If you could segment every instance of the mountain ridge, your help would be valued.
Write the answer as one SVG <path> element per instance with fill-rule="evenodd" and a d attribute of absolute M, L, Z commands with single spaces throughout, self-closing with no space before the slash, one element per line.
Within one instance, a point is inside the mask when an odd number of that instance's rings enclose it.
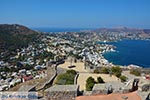
<path fill-rule="evenodd" d="M 150 29 L 146 29 L 132 28 L 125 27 L 122 27 L 118 28 L 98 28 L 94 30 L 91 30 L 91 32 L 121 32 L 119 33 L 124 32 L 130 33 L 128 32 L 133 33 L 137 33 L 150 34 Z"/>

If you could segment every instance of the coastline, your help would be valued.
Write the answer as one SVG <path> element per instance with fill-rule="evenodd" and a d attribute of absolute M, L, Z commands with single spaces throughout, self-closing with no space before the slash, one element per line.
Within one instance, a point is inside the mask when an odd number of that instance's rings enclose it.
<path fill-rule="evenodd" d="M 118 44 L 116 47 L 116 45 L 117 42 L 121 42 L 119 41 L 115 42 L 106 42 L 108 43 L 104 42 L 105 45 L 106 43 L 107 45 L 107 43 L 115 46 L 116 48 L 115 51 L 116 52 L 110 52 L 112 51 L 108 52 L 104 52 L 102 55 L 109 63 L 113 63 L 115 65 L 123 66 L 136 65 L 140 67 L 141 68 L 150 68 L 150 66 L 144 65 L 144 64 L 130 63 L 128 65 L 128 61 L 127 64 L 122 63 L 120 59 L 118 62 L 114 61 L 118 59 L 116 59 L 117 57 L 119 54 L 117 54 L 123 51 L 118 50 L 118 46 L 117 48 Z M 124 42 L 125 41 L 130 41 L 128 42 L 133 41 L 137 41 L 135 42 L 139 41 L 137 42 L 142 41 L 144 41 L 142 40 L 132 40 L 127 39 L 123 40 L 120 40 Z M 111 58 L 112 56 L 115 57 L 116 57 L 115 59 Z M 96 42 L 102 44 L 103 44 L 103 43 L 101 42 Z M 124 59 L 123 62 L 125 60 L 126 61 L 129 59 Z M 146 41 L 147 43 L 147 40 L 143 40 L 145 41 L 144 42 Z M 145 66 L 140 66 L 143 65 Z"/>

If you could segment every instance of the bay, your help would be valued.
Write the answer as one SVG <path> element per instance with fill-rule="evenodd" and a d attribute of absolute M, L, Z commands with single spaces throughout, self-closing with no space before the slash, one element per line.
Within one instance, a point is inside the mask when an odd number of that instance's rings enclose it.
<path fill-rule="evenodd" d="M 150 41 L 146 40 L 124 40 L 116 42 L 108 43 L 113 45 L 116 46 L 116 52 L 109 52 L 104 54 L 104 56 L 108 61 L 113 63 L 113 64 L 126 66 L 127 65 L 133 64 L 136 65 L 146 68 L 150 68 Z"/>

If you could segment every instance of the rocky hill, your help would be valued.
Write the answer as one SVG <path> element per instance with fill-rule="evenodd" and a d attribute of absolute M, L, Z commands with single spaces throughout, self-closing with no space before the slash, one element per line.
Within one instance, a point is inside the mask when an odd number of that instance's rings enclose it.
<path fill-rule="evenodd" d="M 16 24 L 0 24 L 0 51 L 9 50 L 14 50 L 18 48 L 20 48 L 26 46 L 30 43 L 36 40 L 37 40 L 37 36 L 40 34 L 24 26 Z"/>
<path fill-rule="evenodd" d="M 14 34 L 31 34 L 36 33 L 36 32 L 24 26 L 16 24 L 0 24 L 0 33 L 4 33 L 7 34 L 5 33 Z"/>

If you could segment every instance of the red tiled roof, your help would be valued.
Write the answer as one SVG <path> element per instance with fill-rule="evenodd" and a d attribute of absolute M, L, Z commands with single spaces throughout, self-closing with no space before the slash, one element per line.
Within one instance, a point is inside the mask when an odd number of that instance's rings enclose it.
<path fill-rule="evenodd" d="M 122 99 L 126 97 L 129 98 L 125 100 L 143 100 L 138 96 L 137 92 L 131 92 L 133 93 L 119 94 L 120 93 L 116 94 L 103 95 L 89 96 L 80 96 L 75 99 L 78 100 L 124 100 L 126 99 Z"/>
<path fill-rule="evenodd" d="M 33 77 L 31 76 L 25 76 L 23 77 L 25 81 L 33 79 Z"/>
<path fill-rule="evenodd" d="M 146 77 L 145 75 L 146 79 L 150 80 L 150 75 L 146 75 Z"/>

